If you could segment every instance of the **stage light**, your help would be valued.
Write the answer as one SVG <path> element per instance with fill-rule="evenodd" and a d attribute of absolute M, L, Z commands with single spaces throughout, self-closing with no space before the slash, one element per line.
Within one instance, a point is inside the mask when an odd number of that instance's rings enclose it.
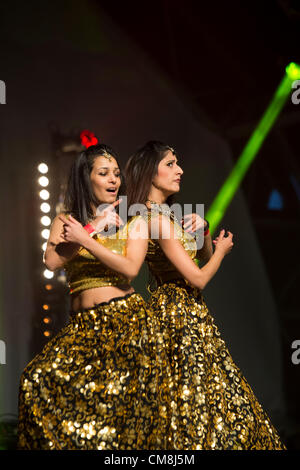
<path fill-rule="evenodd" d="M 45 252 L 47 247 L 47 240 L 49 239 L 50 233 L 49 228 L 51 224 L 51 219 L 49 216 L 51 209 L 51 205 L 47 202 L 41 202 L 40 205 L 41 214 L 40 218 L 40 222 L 42 226 L 41 231 L 41 236 L 46 240 L 42 244 L 43 255 L 42 253 L 43 263 L 42 274 L 45 279 L 49 280 L 54 278 L 54 272 L 48 269 L 44 269 L 45 256 Z M 43 295 L 44 299 L 42 301 L 43 321 L 46 328 L 49 328 L 51 321 L 52 321 L 48 313 L 52 310 L 51 305 L 51 291 L 53 287 L 51 283 L 48 283 L 44 285 L 46 291 Z M 38 184 L 44 188 L 49 185 L 49 179 L 45 175 L 48 171 L 48 166 L 44 163 L 40 163 L 38 166 L 38 172 L 43 175 L 37 178 Z M 42 189 L 38 192 L 40 197 L 43 201 L 47 201 L 50 197 L 49 191 L 46 189 Z M 53 335 L 51 330 L 48 329 L 43 332 L 44 337 L 48 338 Z"/>
<path fill-rule="evenodd" d="M 41 190 L 39 193 L 39 197 L 40 195 L 41 199 L 46 200 L 48 200 L 50 196 L 49 192 L 48 191 L 44 189 L 45 190 Z"/>
<path fill-rule="evenodd" d="M 54 277 L 54 273 L 51 271 L 47 269 L 45 269 L 43 273 L 44 277 L 48 279 L 52 279 Z"/>
<path fill-rule="evenodd" d="M 48 186 L 49 182 L 49 179 L 45 176 L 41 176 L 38 180 L 39 184 L 44 187 Z"/>
<path fill-rule="evenodd" d="M 291 62 L 286 68 L 286 72 L 290 79 L 294 81 L 300 79 L 300 66 L 293 62 Z"/>
<path fill-rule="evenodd" d="M 269 105 L 248 141 L 231 172 L 222 186 L 206 214 L 206 218 L 210 221 L 210 231 L 212 235 L 223 218 L 227 208 L 232 200 L 242 181 L 242 180 L 258 152 L 293 89 L 292 86 L 294 80 L 300 77 L 300 67 L 294 63 L 290 63 L 285 70 L 286 72 L 275 93 Z"/>
<path fill-rule="evenodd" d="M 50 234 L 50 230 L 48 229 L 44 229 L 43 231 L 42 229 L 41 235 L 44 239 L 48 240 Z"/>
<path fill-rule="evenodd" d="M 269 210 L 282 210 L 284 205 L 283 202 L 283 198 L 281 194 L 277 189 L 273 189 L 269 197 L 268 203 L 267 205 Z"/>
<path fill-rule="evenodd" d="M 43 216 L 41 219 L 41 221 L 42 225 L 47 226 L 49 226 L 51 223 L 51 219 L 47 216 Z"/>
<path fill-rule="evenodd" d="M 42 203 L 40 207 L 41 211 L 45 213 L 49 213 L 51 209 L 50 205 L 49 204 L 44 202 L 45 203 Z"/>
<path fill-rule="evenodd" d="M 39 163 L 38 170 L 39 172 L 44 174 L 48 172 L 48 167 L 45 163 L 41 163 L 40 165 Z"/>

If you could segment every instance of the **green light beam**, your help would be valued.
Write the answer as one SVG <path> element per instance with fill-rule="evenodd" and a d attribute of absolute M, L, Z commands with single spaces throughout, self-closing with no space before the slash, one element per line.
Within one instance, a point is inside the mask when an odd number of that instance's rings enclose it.
<path fill-rule="evenodd" d="M 224 215 L 226 210 L 240 185 L 243 178 L 258 152 L 275 121 L 283 107 L 292 89 L 292 82 L 300 78 L 300 66 L 292 62 L 286 68 L 286 73 L 278 87 L 269 105 L 247 143 L 231 172 L 222 186 L 206 214 L 206 218 L 210 221 L 210 231 L 212 235 L 218 226 Z"/>

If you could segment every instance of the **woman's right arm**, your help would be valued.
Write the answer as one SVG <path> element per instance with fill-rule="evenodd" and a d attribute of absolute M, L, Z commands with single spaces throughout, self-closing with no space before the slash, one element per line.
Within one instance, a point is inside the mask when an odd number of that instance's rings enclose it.
<path fill-rule="evenodd" d="M 165 254 L 180 274 L 191 284 L 201 290 L 203 290 L 210 280 L 211 280 L 218 270 L 224 257 L 231 249 L 233 245 L 232 240 L 232 234 L 225 238 L 224 237 L 224 231 L 221 231 L 213 254 L 208 262 L 201 268 L 198 267 L 189 256 L 176 236 L 173 224 L 164 216 L 154 217 L 154 226 L 151 226 L 151 235 L 153 238 L 153 232 L 157 237 L 160 245 Z"/>
<path fill-rule="evenodd" d="M 50 271 L 54 271 L 59 268 L 62 268 L 66 262 L 70 260 L 77 252 L 80 247 L 77 243 L 67 242 L 65 240 L 62 236 L 63 228 L 63 222 L 56 216 L 52 223 L 49 237 L 43 260 L 46 266 Z"/>

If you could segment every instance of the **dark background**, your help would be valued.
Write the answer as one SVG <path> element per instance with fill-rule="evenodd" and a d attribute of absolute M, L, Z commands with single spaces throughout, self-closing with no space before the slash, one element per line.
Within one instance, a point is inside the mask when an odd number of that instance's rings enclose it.
<path fill-rule="evenodd" d="M 3 424 L 15 419 L 17 411 L 17 385 L 22 368 L 39 351 L 46 340 L 42 333 L 41 306 L 45 299 L 41 275 L 41 263 L 35 165 L 44 160 L 51 163 L 52 194 L 58 195 L 57 180 L 66 172 L 74 152 L 64 158 L 63 143 L 69 140 L 77 142 L 80 129 L 88 128 L 119 151 L 123 165 L 133 149 L 152 137 L 165 140 L 179 151 L 185 174 L 182 202 L 204 202 L 208 207 L 237 159 L 281 80 L 287 64 L 292 61 L 300 63 L 300 2 L 287 0 L 210 2 L 194 1 L 110 2 L 84 1 L 1 2 L 0 11 L 0 30 L 1 48 L 0 77 L 7 85 L 7 104 L 0 107 L 1 209 L 2 214 L 1 247 L 1 338 L 7 344 L 7 365 L 1 365 L 2 384 L 1 411 Z M 234 253 L 207 289 L 207 298 L 234 356 L 290 448 L 300 449 L 300 407 L 298 398 L 300 367 L 291 363 L 292 342 L 300 337 L 300 323 L 298 301 L 299 271 L 299 205 L 300 189 L 299 152 L 300 106 L 288 101 L 247 173 L 235 198 L 228 210 L 224 222 L 235 233 L 237 244 Z M 64 283 L 56 282 L 56 288 L 51 300 L 53 307 L 52 336 L 65 323 L 68 308 Z M 278 191 L 282 204 L 279 209 L 270 209 L 269 202 L 273 190 Z"/>

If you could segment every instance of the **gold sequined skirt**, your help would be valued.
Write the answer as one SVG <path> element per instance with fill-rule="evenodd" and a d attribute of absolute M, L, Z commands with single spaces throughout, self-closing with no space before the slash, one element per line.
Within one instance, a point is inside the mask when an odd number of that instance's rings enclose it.
<path fill-rule="evenodd" d="M 169 424 L 168 365 L 161 335 L 155 330 L 155 321 L 141 296 L 137 292 L 99 304 L 93 308 L 71 313 L 69 322 L 65 328 L 44 347 L 43 351 L 30 362 L 23 372 L 20 383 L 19 404 L 18 449 L 90 449 L 94 450 L 101 449 L 117 450 L 128 449 L 165 449 Z"/>
<path fill-rule="evenodd" d="M 149 302 L 150 308 L 156 313 L 171 366 L 172 386 L 170 393 L 171 406 L 170 427 L 168 438 L 168 449 L 203 450 L 251 450 L 284 450 L 285 447 L 268 417 L 257 400 L 251 388 L 234 362 L 210 314 L 200 291 L 187 284 L 184 280 L 176 280 L 162 284 L 153 292 Z"/>

